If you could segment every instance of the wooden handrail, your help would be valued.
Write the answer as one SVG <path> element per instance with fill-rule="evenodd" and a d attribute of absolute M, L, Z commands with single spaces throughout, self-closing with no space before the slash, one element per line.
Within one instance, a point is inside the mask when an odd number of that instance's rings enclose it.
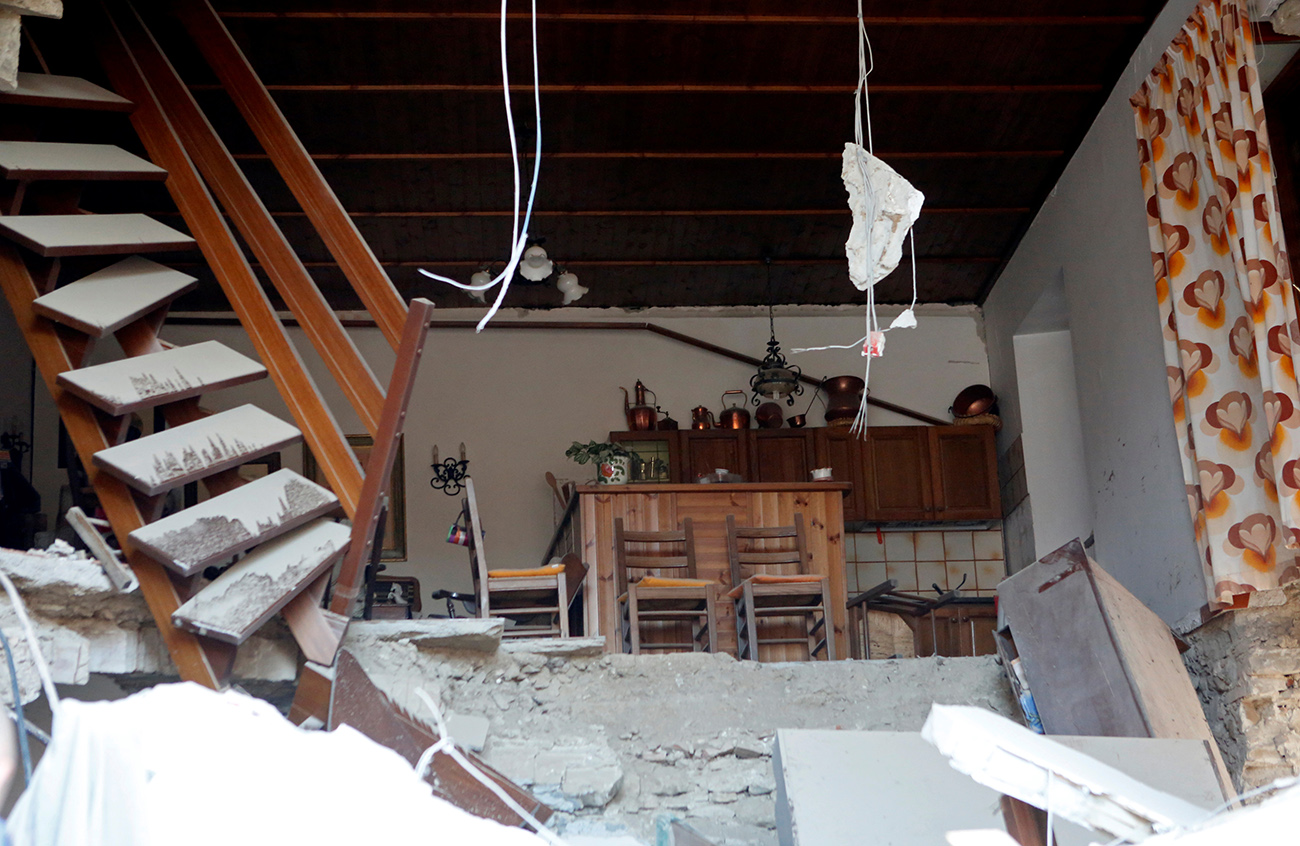
<path fill-rule="evenodd" d="M 175 4 L 176 13 L 307 215 L 387 340 L 395 350 L 401 345 L 408 308 L 341 204 L 208 0 L 183 0 Z"/>
<path fill-rule="evenodd" d="M 368 561 L 383 508 L 382 497 L 388 489 L 406 414 L 434 305 L 428 299 L 418 298 L 411 303 L 373 446 L 368 458 L 356 513 L 353 519 L 351 540 L 336 580 L 330 610 L 349 619 L 353 611 L 355 601 L 359 598 L 364 569 L 363 562 Z"/>
<path fill-rule="evenodd" d="M 248 333 L 256 351 L 349 517 L 355 516 L 361 485 L 361 472 L 355 456 L 305 368 L 257 278 L 185 150 L 111 17 L 105 12 L 104 25 L 99 28 L 98 51 L 113 88 L 136 104 L 130 119 L 151 160 L 169 172 L 165 184 L 237 315 Z"/>
<path fill-rule="evenodd" d="M 368 432 L 374 436 L 378 425 L 378 414 L 383 401 L 383 391 L 373 373 L 293 249 L 148 29 L 127 3 L 118 3 L 118 25 L 128 46 L 183 146 L 288 305 Z"/>

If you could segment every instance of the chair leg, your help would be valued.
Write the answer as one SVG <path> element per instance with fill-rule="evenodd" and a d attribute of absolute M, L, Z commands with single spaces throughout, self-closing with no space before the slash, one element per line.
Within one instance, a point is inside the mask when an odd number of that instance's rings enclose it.
<path fill-rule="evenodd" d="M 754 608 L 753 584 L 747 580 L 743 587 L 744 611 L 747 631 L 746 644 L 746 654 L 742 654 L 741 658 L 759 661 L 759 635 Z"/>
<path fill-rule="evenodd" d="M 823 631 L 826 647 L 826 661 L 836 661 L 834 621 L 831 612 L 829 581 L 826 577 L 821 580 L 822 598 L 822 613 Z"/>
<path fill-rule="evenodd" d="M 704 648 L 701 642 L 701 635 L 706 633 L 708 628 L 707 622 L 701 623 L 702 616 L 690 619 L 692 648 L 693 652 L 703 652 Z"/>
<path fill-rule="evenodd" d="M 717 653 L 717 632 L 716 589 L 715 585 L 709 585 L 706 590 L 706 623 L 708 638 L 708 653 Z"/>
<path fill-rule="evenodd" d="M 557 610 L 560 638 L 570 638 L 569 618 L 567 603 L 567 587 L 565 579 L 565 575 L 562 571 L 557 578 Z"/>
<path fill-rule="evenodd" d="M 620 651 L 625 654 L 631 652 L 631 630 L 629 616 L 629 607 L 627 603 L 620 603 L 619 612 L 619 625 Z"/>
<path fill-rule="evenodd" d="M 637 601 L 636 585 L 630 585 L 628 591 L 627 607 L 630 631 L 630 640 L 631 654 L 638 656 L 641 652 L 640 627 Z"/>

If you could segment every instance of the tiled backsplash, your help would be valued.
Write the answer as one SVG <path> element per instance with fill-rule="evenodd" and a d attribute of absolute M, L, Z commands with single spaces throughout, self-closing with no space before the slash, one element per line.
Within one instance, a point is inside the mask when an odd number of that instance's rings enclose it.
<path fill-rule="evenodd" d="M 996 596 L 996 584 L 1006 576 L 1001 529 L 974 531 L 899 531 L 882 533 L 883 545 L 875 533 L 846 534 L 846 551 L 849 597 L 891 578 L 897 580 L 899 590 L 932 592 L 932 583 L 945 590 L 960 588 L 963 595 Z"/>

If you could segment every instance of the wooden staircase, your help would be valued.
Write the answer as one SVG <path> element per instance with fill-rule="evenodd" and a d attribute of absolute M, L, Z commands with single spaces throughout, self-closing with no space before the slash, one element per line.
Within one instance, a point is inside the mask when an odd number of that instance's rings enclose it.
<path fill-rule="evenodd" d="M 126 0 L 109 0 L 89 24 L 114 92 L 74 77 L 20 73 L 18 90 L 0 93 L 0 101 L 50 109 L 126 111 L 149 160 L 110 145 L 40 141 L 0 141 L 0 171 L 10 188 L 0 221 L 0 283 L 117 540 L 183 678 L 220 688 L 234 665 L 234 649 L 274 615 L 281 612 L 309 662 L 312 683 L 300 686 L 293 717 L 325 716 L 330 670 L 362 588 L 432 308 L 426 299 L 405 304 L 206 0 L 178 0 L 174 10 L 218 75 L 398 356 L 388 385 L 382 387 L 142 20 Z M 159 337 L 171 302 L 196 287 L 196 279 L 140 254 L 200 250 L 253 344 L 261 363 L 214 341 L 176 347 Z M 360 466 L 260 284 L 227 218 L 267 273 L 375 443 L 364 468 Z M 79 207 L 81 182 L 162 180 L 186 223 L 187 234 L 140 213 L 96 214 Z M 270 376 L 293 417 L 292 424 L 249 404 L 211 414 L 199 406 L 199 397 Z M 236 473 L 238 465 L 304 440 L 321 466 L 328 489 L 286 469 L 249 483 Z M 163 518 L 165 493 L 196 479 L 203 482 L 211 498 Z M 166 427 L 134 440 L 125 440 L 131 414 L 158 409 Z M 95 341 L 113 335 L 126 357 L 94 366 L 84 366 Z M 100 269 L 71 280 L 60 262 L 70 256 L 106 257 Z M 210 583 L 201 578 L 206 567 L 235 563 Z"/>

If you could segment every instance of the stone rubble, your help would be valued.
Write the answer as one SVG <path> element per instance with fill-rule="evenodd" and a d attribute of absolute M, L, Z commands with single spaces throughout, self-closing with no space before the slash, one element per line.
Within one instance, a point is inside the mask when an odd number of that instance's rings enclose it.
<path fill-rule="evenodd" d="M 483 753 L 486 761 L 557 809 L 561 834 L 601 840 L 627 836 L 653 844 L 657 821 L 669 817 L 682 819 L 721 846 L 776 845 L 772 743 L 777 727 L 919 731 L 932 702 L 978 705 L 1009 716 L 1016 713 L 1001 667 L 991 658 L 762 664 L 739 662 L 727 655 L 689 654 L 642 656 L 590 654 L 590 647 L 567 656 L 557 642 L 506 642 L 499 652 L 421 647 L 417 638 L 379 638 L 364 624 L 351 627 L 345 647 L 354 653 L 378 687 L 417 717 L 430 718 L 415 690 L 422 687 L 448 713 L 483 716 L 491 723 Z M 546 651 L 545 655 L 527 651 L 533 643 Z"/>

